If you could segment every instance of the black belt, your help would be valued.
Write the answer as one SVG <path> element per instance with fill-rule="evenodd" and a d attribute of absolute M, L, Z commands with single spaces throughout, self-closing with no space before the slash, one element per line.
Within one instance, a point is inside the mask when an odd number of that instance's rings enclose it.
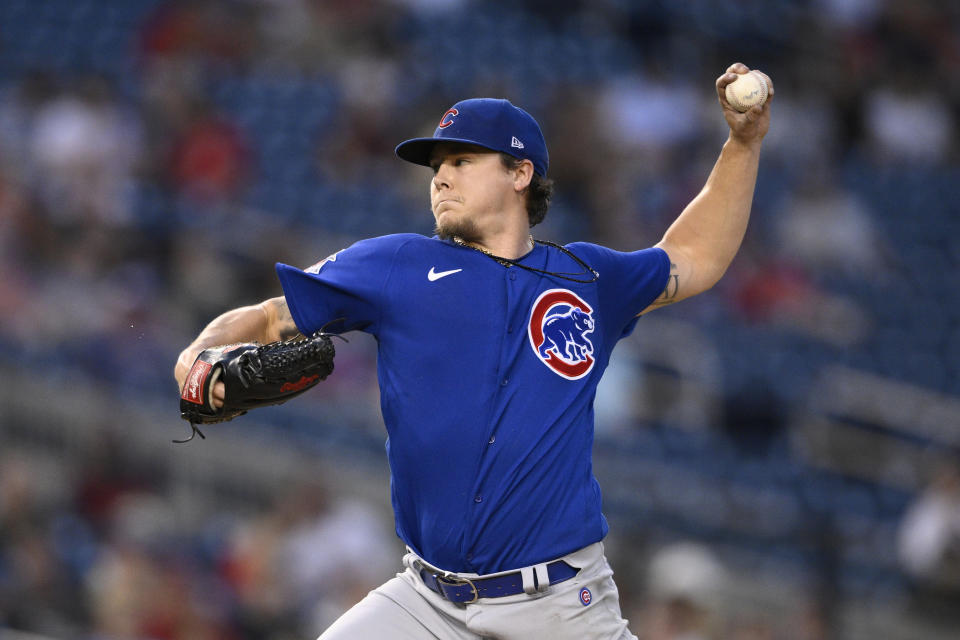
<path fill-rule="evenodd" d="M 467 604 L 474 602 L 480 598 L 493 598 L 519 594 L 524 592 L 522 574 L 518 571 L 487 578 L 465 578 L 460 576 L 437 573 L 415 561 L 415 568 L 419 568 L 419 575 L 427 587 L 451 602 Z M 546 565 L 550 585 L 563 582 L 577 575 L 580 570 L 559 559 Z M 536 584 L 536 571 L 534 574 L 535 589 L 544 586 Z"/>

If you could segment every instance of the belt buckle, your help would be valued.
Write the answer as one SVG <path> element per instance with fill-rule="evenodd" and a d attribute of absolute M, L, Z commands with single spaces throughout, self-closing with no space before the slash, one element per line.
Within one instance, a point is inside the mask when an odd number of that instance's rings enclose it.
<path fill-rule="evenodd" d="M 457 576 L 448 576 L 440 574 L 434 574 L 434 578 L 439 586 L 440 585 L 457 586 L 463 584 L 468 584 L 472 590 L 473 598 L 470 600 L 462 602 L 461 604 L 470 604 L 476 602 L 479 598 L 479 592 L 475 584 L 470 579 Z M 443 591 L 441 586 L 441 588 L 441 594 Z"/>

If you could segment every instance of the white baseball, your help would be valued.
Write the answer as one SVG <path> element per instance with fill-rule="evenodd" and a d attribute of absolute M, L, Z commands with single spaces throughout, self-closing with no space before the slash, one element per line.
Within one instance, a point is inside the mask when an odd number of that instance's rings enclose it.
<path fill-rule="evenodd" d="M 747 112 L 752 106 L 763 105 L 768 96 L 768 87 L 765 78 L 760 74 L 754 71 L 750 71 L 744 74 L 739 74 L 735 80 L 726 86 L 725 95 L 728 102 L 733 108 L 740 112 Z"/>

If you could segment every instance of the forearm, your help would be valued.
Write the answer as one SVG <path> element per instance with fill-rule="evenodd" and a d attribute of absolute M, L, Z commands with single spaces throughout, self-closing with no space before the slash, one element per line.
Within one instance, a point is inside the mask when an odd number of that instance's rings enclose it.
<path fill-rule="evenodd" d="M 680 274 L 687 282 L 681 288 L 684 298 L 708 289 L 720 279 L 732 261 L 739 248 L 747 228 L 757 176 L 761 141 L 742 142 L 732 137 L 726 142 L 704 187 L 668 229 L 659 245 L 664 248 L 675 262 L 682 256 L 682 262 L 693 267 L 685 274 Z"/>
<path fill-rule="evenodd" d="M 206 348 L 233 343 L 252 342 L 266 343 L 291 337 L 298 333 L 283 297 L 268 300 L 259 304 L 237 308 L 220 315 L 208 324 L 191 344 L 181 352 L 176 364 L 174 374 L 177 381 L 181 386 L 197 355 Z"/>
<path fill-rule="evenodd" d="M 683 211 L 669 228 L 657 246 L 665 250 L 670 259 L 669 277 L 662 295 L 644 311 L 674 303 L 707 290 L 721 278 L 732 261 L 744 237 L 751 208 L 757 176 L 761 143 L 770 126 L 770 104 L 776 91 L 769 77 L 759 71 L 753 72 L 764 80 L 768 89 L 766 101 L 743 112 L 734 109 L 724 95 L 726 87 L 751 70 L 741 63 L 733 63 L 715 82 L 717 96 L 731 133 L 703 189 Z"/>

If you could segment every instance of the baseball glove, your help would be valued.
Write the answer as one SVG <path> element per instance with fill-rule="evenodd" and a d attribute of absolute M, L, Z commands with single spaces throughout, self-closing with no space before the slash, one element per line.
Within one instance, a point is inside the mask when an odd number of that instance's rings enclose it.
<path fill-rule="evenodd" d="M 189 438 L 173 442 L 187 442 L 197 435 L 206 438 L 196 425 L 223 422 L 244 414 L 250 409 L 283 403 L 316 385 L 333 371 L 335 351 L 330 335 L 321 330 L 309 337 L 277 342 L 261 345 L 254 343 L 219 346 L 202 351 L 196 359 L 186 378 L 180 398 L 181 417 L 189 422 L 193 431 Z M 219 380 L 225 384 L 224 404 L 216 409 L 213 403 L 213 387 Z"/>

